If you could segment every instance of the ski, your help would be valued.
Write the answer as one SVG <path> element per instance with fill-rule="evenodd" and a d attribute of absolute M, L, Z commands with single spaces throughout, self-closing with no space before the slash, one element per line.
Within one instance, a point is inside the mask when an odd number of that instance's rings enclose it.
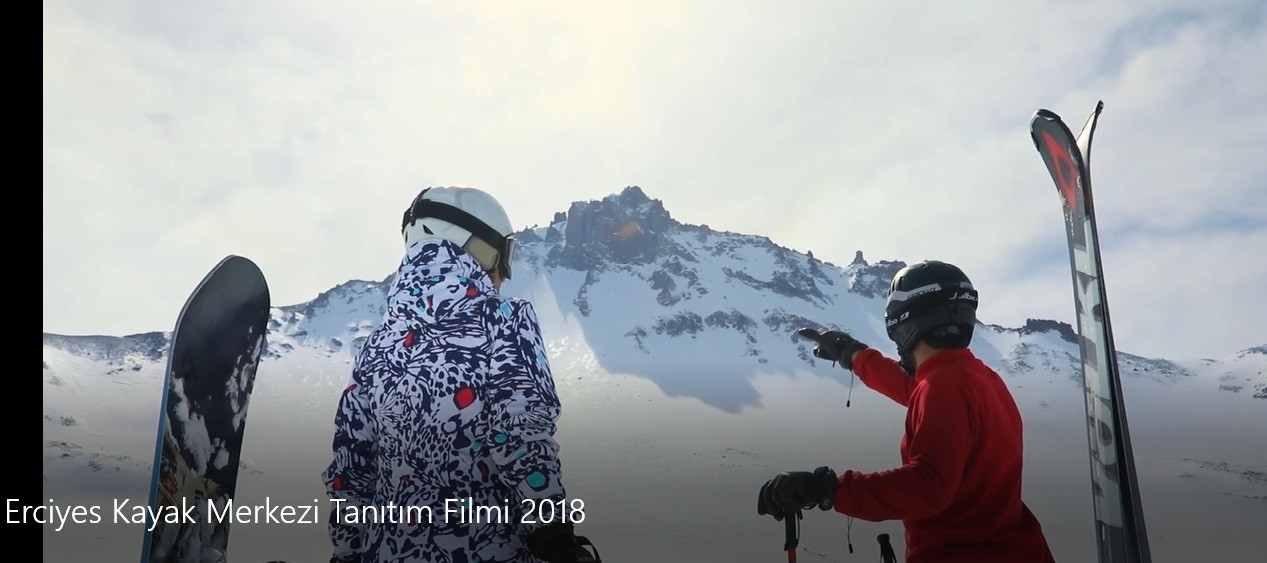
<path fill-rule="evenodd" d="M 264 276 L 255 264 L 246 258 L 230 255 L 217 264 L 191 293 L 180 313 L 170 339 L 149 496 L 149 507 L 140 563 L 186 562 L 220 563 L 225 560 L 229 529 L 228 519 L 209 518 L 213 510 L 224 510 L 235 494 L 245 419 L 258 365 L 263 350 L 270 310 L 270 295 Z"/>
<path fill-rule="evenodd" d="M 1102 101 L 1096 105 L 1077 138 L 1057 114 L 1045 109 L 1038 110 L 1031 120 L 1030 129 L 1032 139 L 1054 181 L 1063 205 L 1078 327 L 1085 394 L 1097 548 L 1100 563 L 1146 563 L 1151 560 L 1129 434 L 1102 270 L 1090 176 L 1090 152 L 1092 139 L 1103 105 Z"/>

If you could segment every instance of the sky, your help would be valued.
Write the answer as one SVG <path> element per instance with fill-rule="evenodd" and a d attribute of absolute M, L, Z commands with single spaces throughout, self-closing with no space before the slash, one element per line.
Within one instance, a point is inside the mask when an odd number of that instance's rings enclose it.
<path fill-rule="evenodd" d="M 499 197 L 518 227 L 547 224 L 555 212 L 638 185 L 680 221 L 769 237 L 777 243 L 843 266 L 860 250 L 869 261 L 941 259 L 962 266 L 982 293 L 981 320 L 1010 327 L 1035 317 L 1075 322 L 1064 225 L 1054 185 L 1029 137 L 1028 121 L 1039 107 L 1055 111 L 1077 130 L 1098 101 L 1105 102 L 1091 156 L 1108 300 L 1119 350 L 1166 359 L 1218 358 L 1267 343 L 1267 185 L 1267 4 L 1255 1 L 1011 2 L 848 2 L 842 1 L 432 2 L 49 0 L 43 3 L 43 332 L 123 335 L 171 328 L 184 299 L 206 272 L 228 253 L 249 256 L 265 270 L 275 305 L 299 304 L 348 279 L 384 279 L 402 255 L 400 214 L 422 187 L 467 184 Z"/>

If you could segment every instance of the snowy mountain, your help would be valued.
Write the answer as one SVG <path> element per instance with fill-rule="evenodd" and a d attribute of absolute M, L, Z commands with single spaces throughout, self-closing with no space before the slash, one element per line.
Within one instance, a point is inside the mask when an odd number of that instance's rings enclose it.
<path fill-rule="evenodd" d="M 567 486 L 588 508 L 579 529 L 593 540 L 607 561 L 764 561 L 782 557 L 782 525 L 754 513 L 759 484 L 778 471 L 829 466 L 870 471 L 897 465 L 904 410 L 810 354 L 811 347 L 792 335 L 801 326 L 838 327 L 891 355 L 882 325 L 883 293 L 902 262 L 856 259 L 842 267 L 780 246 L 767 238 L 680 223 L 638 187 L 599 200 L 575 203 L 548 223 L 519 233 L 514 277 L 503 291 L 532 300 L 541 319 L 565 412 L 560 429 Z M 1128 413 L 1155 562 L 1232 558 L 1261 553 L 1261 525 L 1267 513 L 1267 344 L 1221 359 L 1178 361 L 1120 353 Z M 248 415 L 238 502 L 311 505 L 324 497 L 319 476 L 328 460 L 334 405 L 347 380 L 354 352 L 381 316 L 392 264 L 379 281 L 348 281 L 305 303 L 273 308 L 268 343 Z M 168 335 L 157 332 L 119 337 L 43 335 L 44 493 L 59 504 L 106 504 L 117 498 L 146 499 Z M 979 326 L 973 350 L 1006 377 L 1027 423 L 1026 501 L 1043 522 L 1059 561 L 1094 559 L 1087 441 L 1075 331 L 1067 324 L 1034 318 L 1021 327 Z M 316 561 L 329 557 L 322 524 L 259 524 L 234 527 L 229 558 L 235 561 Z M 803 522 L 802 557 L 809 561 L 875 561 L 875 534 L 889 532 L 902 552 L 900 524 L 854 522 L 850 533 L 856 553 L 848 554 L 844 516 L 813 513 Z M 135 561 L 142 540 L 140 527 L 71 524 L 45 533 L 46 560 L 71 560 L 91 551 L 97 559 Z"/>

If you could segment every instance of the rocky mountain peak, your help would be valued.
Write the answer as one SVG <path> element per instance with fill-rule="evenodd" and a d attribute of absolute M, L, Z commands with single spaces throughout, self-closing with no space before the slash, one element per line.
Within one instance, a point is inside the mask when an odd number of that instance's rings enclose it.
<path fill-rule="evenodd" d="M 857 251 L 855 258 L 848 268 L 852 273 L 850 285 L 850 290 L 861 295 L 869 297 L 883 297 L 887 295 L 894 275 L 908 264 L 902 261 L 889 261 L 883 260 L 873 264 L 868 264 L 863 258 L 862 251 Z"/>
<path fill-rule="evenodd" d="M 603 259 L 616 263 L 648 263 L 660 257 L 665 248 L 666 235 L 679 225 L 669 214 L 660 200 L 649 199 L 639 186 L 629 186 L 619 193 L 596 200 L 573 203 L 567 213 L 565 223 L 556 215 L 553 229 L 564 223 L 562 232 L 565 245 L 561 263 L 574 269 L 589 270 Z"/>
<path fill-rule="evenodd" d="M 1079 344 L 1080 340 L 1076 331 L 1069 323 L 1045 319 L 1027 318 L 1024 326 L 1020 330 L 1022 334 L 1055 331 L 1064 340 L 1071 343 Z"/>

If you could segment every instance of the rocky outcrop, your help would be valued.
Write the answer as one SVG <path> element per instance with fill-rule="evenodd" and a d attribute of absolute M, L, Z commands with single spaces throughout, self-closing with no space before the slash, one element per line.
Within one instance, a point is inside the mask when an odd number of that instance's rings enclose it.
<path fill-rule="evenodd" d="M 827 299 L 811 277 L 795 270 L 778 270 L 773 273 L 770 280 L 758 280 L 744 271 L 735 270 L 730 268 L 723 268 L 723 273 L 727 276 L 760 291 L 767 291 L 789 297 L 811 301 L 823 301 Z"/>
<path fill-rule="evenodd" d="M 638 186 L 629 186 L 618 194 L 595 201 L 573 203 L 566 215 L 563 232 L 565 245 L 559 257 L 559 265 L 576 270 L 590 270 L 605 262 L 620 264 L 649 263 L 661 257 L 666 248 L 667 236 L 677 224 L 664 208 L 662 202 L 648 198 Z"/>
<path fill-rule="evenodd" d="M 1044 319 L 1035 319 L 1031 318 L 1026 320 L 1025 325 L 1016 331 L 1022 334 L 1041 333 L 1055 331 L 1063 340 L 1075 344 L 1080 344 L 1079 336 L 1073 327 L 1068 323 Z"/>
<path fill-rule="evenodd" d="M 670 306 L 690 297 L 706 295 L 709 291 L 700 281 L 698 273 L 692 268 L 684 264 L 682 259 L 675 255 L 664 260 L 663 265 L 649 277 L 651 288 L 657 291 L 657 302 L 664 306 Z"/>
<path fill-rule="evenodd" d="M 883 297 L 887 295 L 894 275 L 908 264 L 902 261 L 880 261 L 873 265 L 866 262 L 861 251 L 857 251 L 854 261 L 850 265 L 848 269 L 852 272 L 850 278 L 850 291 L 867 297 Z"/>
<path fill-rule="evenodd" d="M 653 329 L 659 334 L 665 334 L 669 336 L 678 336 L 684 334 L 695 334 L 703 330 L 704 325 L 703 320 L 699 315 L 691 312 L 683 312 L 669 317 L 663 317 L 658 319 Z"/>
<path fill-rule="evenodd" d="M 59 349 L 83 357 L 104 361 L 113 365 L 129 357 L 135 357 L 155 361 L 161 360 L 165 356 L 169 343 L 169 334 L 164 332 L 149 332 L 124 336 L 68 336 L 43 332 L 43 345 Z"/>

